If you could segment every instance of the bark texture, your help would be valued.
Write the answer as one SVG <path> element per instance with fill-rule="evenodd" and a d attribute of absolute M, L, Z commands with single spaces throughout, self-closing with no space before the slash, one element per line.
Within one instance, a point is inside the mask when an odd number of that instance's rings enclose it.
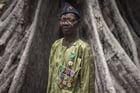
<path fill-rule="evenodd" d="M 82 17 L 79 29 L 79 36 L 89 42 L 93 50 L 96 67 L 96 93 L 139 93 L 140 89 L 140 34 L 139 30 L 140 20 L 139 14 L 138 12 L 140 8 L 140 1 L 133 2 L 133 0 L 83 0 L 8 0 L 6 4 L 2 10 L 0 20 L 0 93 L 45 93 L 47 88 L 48 68 L 48 63 L 50 50 L 51 46 L 54 41 L 62 36 L 62 35 L 59 29 L 59 19 L 61 10 L 63 5 L 65 1 L 71 2 L 80 12 Z"/>

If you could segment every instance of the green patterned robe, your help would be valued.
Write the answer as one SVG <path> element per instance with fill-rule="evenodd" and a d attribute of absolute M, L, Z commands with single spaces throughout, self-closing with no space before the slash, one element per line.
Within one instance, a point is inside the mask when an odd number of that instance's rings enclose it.
<path fill-rule="evenodd" d="M 95 69 L 92 52 L 91 47 L 85 42 L 80 39 L 76 39 L 75 42 L 74 42 L 68 47 L 62 45 L 63 38 L 62 38 L 58 40 L 52 45 L 51 52 L 49 62 L 49 73 L 48 82 L 47 93 L 95 93 L 95 88 L 94 84 L 95 78 Z M 60 74 L 59 76 L 60 70 L 59 72 L 60 66 L 68 66 L 68 62 L 71 60 L 70 57 L 71 53 L 74 53 L 75 55 L 75 59 L 74 57 L 73 63 L 74 63 L 71 69 L 74 71 L 75 71 L 75 75 L 73 79 L 74 80 L 73 85 L 70 89 L 64 88 L 60 88 L 59 86 Z"/>

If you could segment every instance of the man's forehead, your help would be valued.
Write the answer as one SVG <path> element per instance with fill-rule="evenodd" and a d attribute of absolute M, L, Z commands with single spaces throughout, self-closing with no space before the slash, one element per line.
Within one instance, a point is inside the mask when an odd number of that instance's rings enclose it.
<path fill-rule="evenodd" d="M 76 15 L 72 13 L 66 13 L 68 14 L 64 14 L 60 17 L 65 17 L 76 18 Z"/>

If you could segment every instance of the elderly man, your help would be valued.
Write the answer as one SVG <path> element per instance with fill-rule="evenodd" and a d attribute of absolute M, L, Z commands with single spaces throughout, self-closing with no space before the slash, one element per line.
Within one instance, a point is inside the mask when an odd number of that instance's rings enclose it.
<path fill-rule="evenodd" d="M 60 23 L 60 27 L 64 35 L 64 37 L 54 42 L 54 44 L 52 45 L 50 57 L 49 62 L 49 73 L 48 82 L 47 93 L 95 93 L 94 83 L 95 79 L 95 70 L 92 52 L 91 47 L 85 42 L 79 38 L 78 39 L 77 33 L 77 29 L 80 17 L 80 15 L 79 13 L 73 6 L 66 2 L 64 6 L 63 10 L 61 14 Z"/>

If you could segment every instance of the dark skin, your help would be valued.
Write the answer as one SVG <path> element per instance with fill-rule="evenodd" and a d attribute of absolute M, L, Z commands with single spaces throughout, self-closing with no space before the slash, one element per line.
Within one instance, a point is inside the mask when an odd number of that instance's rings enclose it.
<path fill-rule="evenodd" d="M 77 37 L 77 32 L 78 22 L 78 18 L 75 14 L 71 13 L 66 13 L 68 14 L 64 14 L 61 16 L 60 23 L 60 27 L 64 35 L 63 45 L 65 46 L 69 46 Z"/>

